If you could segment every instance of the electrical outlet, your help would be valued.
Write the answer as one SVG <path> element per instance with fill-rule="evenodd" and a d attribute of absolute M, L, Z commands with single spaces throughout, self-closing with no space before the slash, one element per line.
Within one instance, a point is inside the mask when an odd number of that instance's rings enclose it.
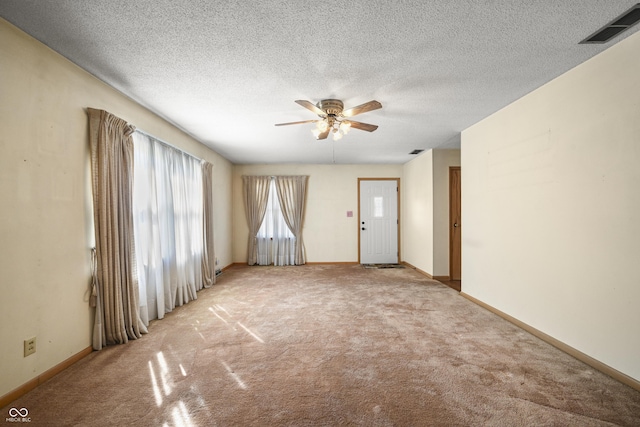
<path fill-rule="evenodd" d="M 25 357 L 32 354 L 36 352 L 36 337 L 34 337 L 24 341 L 24 357 Z"/>

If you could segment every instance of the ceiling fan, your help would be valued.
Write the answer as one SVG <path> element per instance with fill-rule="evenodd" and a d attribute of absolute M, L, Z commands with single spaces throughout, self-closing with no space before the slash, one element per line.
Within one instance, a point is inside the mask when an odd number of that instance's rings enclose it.
<path fill-rule="evenodd" d="M 333 133 L 334 140 L 338 140 L 352 128 L 372 132 L 376 130 L 379 126 L 350 120 L 347 119 L 362 113 L 382 108 L 381 102 L 373 100 L 349 109 L 344 110 L 344 106 L 342 101 L 335 99 L 324 99 L 315 104 L 305 100 L 295 100 L 296 103 L 318 115 L 320 119 L 283 123 L 276 124 L 276 126 L 280 126 L 309 123 L 315 123 L 317 127 L 311 131 L 318 140 L 326 139 L 329 133 Z"/>

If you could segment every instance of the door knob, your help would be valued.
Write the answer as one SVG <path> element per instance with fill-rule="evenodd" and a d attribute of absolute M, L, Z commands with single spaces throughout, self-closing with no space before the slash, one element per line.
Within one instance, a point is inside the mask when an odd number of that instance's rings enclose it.
<path fill-rule="evenodd" d="M 458 227 L 458 224 L 456 223 L 454 223 L 454 227 Z"/>

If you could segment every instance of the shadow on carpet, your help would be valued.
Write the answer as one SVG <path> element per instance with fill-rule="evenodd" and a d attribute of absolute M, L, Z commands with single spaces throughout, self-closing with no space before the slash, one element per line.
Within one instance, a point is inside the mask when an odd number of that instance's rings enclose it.
<path fill-rule="evenodd" d="M 404 269 L 405 267 L 404 265 L 398 264 L 363 264 L 361 265 L 365 268 L 376 269 L 382 269 L 395 268 Z"/>

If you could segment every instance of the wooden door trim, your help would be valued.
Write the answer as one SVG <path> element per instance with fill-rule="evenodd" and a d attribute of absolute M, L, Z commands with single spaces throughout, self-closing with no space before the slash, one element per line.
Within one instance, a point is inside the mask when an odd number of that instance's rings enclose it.
<path fill-rule="evenodd" d="M 401 220 L 400 188 L 400 178 L 391 178 L 387 177 L 381 178 L 364 178 L 358 177 L 357 182 L 357 200 L 358 214 L 357 227 L 358 243 L 357 247 L 358 257 L 357 255 L 358 264 L 361 264 L 361 235 L 360 231 L 361 225 L 361 208 L 360 204 L 361 196 L 360 191 L 361 181 L 396 181 L 397 189 L 397 237 L 398 263 L 401 263 L 401 248 L 400 244 L 401 240 L 400 230 Z"/>

